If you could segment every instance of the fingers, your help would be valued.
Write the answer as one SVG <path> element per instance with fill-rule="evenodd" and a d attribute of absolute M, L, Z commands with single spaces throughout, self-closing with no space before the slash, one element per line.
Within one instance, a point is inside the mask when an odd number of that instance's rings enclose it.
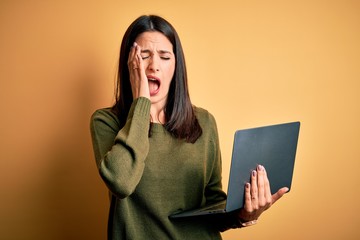
<path fill-rule="evenodd" d="M 264 184 L 265 192 L 264 190 L 265 196 L 264 194 L 266 204 L 267 204 L 269 208 L 272 203 L 272 199 L 270 183 L 268 179 L 266 170 L 263 166 L 264 180 Z"/>
<path fill-rule="evenodd" d="M 128 60 L 127 65 L 128 63 L 129 74 L 133 97 L 134 99 L 138 97 L 139 93 L 140 82 L 139 81 L 139 76 L 137 72 L 136 65 L 137 67 L 136 58 L 136 50 L 137 46 L 135 42 L 134 44 L 131 48 L 129 53 Z"/>
<path fill-rule="evenodd" d="M 251 212 L 252 210 L 252 202 L 251 195 L 252 197 L 251 191 L 251 187 L 249 183 L 246 183 L 245 188 L 245 200 L 244 207 L 246 211 L 247 212 Z"/>
<path fill-rule="evenodd" d="M 290 188 L 284 187 L 279 190 L 273 195 L 272 196 L 272 204 L 273 204 L 278 200 L 286 193 L 290 190 L 288 189 Z"/>
<path fill-rule="evenodd" d="M 139 97 L 145 97 L 150 98 L 150 95 L 148 87 L 148 83 L 144 68 L 144 64 L 141 55 L 141 48 L 135 41 L 134 43 L 130 50 L 128 60 L 128 65 L 130 77 L 131 86 L 133 95 L 134 100 L 135 99 Z"/>
<path fill-rule="evenodd" d="M 269 182 L 265 168 L 259 164 L 256 169 L 251 172 L 251 176 L 250 183 L 246 183 L 245 188 L 245 201 L 244 206 L 240 213 L 239 217 L 244 220 L 248 220 L 257 219 L 263 212 L 269 208 L 277 201 L 287 192 L 290 190 L 286 187 L 282 188 L 277 192 L 271 196 L 270 182 Z"/>
<path fill-rule="evenodd" d="M 128 63 L 129 71 L 133 70 L 131 69 L 136 69 L 137 64 L 136 61 L 136 54 L 137 44 L 134 42 L 133 46 L 130 49 L 129 55 L 128 58 Z"/>
<path fill-rule="evenodd" d="M 258 204 L 259 196 L 258 190 L 257 179 L 258 175 L 256 170 L 253 170 L 251 174 L 251 202 L 252 206 L 256 209 L 258 208 Z"/>
<path fill-rule="evenodd" d="M 134 43 L 135 47 L 135 62 L 133 66 L 133 69 L 137 69 L 141 70 L 143 65 L 142 62 L 141 52 L 141 48 L 140 46 L 136 44 L 136 42 Z"/>
<path fill-rule="evenodd" d="M 259 165 L 257 168 L 257 176 L 256 180 L 258 196 L 258 208 L 263 208 L 267 209 L 284 195 L 289 189 L 285 187 L 281 189 L 273 195 L 271 193 L 271 189 L 269 180 L 265 169 L 263 166 Z M 251 199 L 254 199 L 253 195 Z"/>
<path fill-rule="evenodd" d="M 265 185 L 264 181 L 265 181 L 264 171 L 264 167 L 260 165 L 258 165 L 257 168 L 257 173 L 258 177 L 257 178 L 258 196 L 260 206 L 264 206 L 265 204 L 266 199 L 265 198 L 265 191 L 266 193 Z"/>
<path fill-rule="evenodd" d="M 272 203 L 272 198 L 269 180 L 268 180 L 265 168 L 261 165 L 258 165 L 256 171 L 254 170 L 252 171 L 251 182 L 251 195 L 252 205 L 254 209 L 264 208 L 268 208 Z"/>
<path fill-rule="evenodd" d="M 141 52 L 141 48 L 135 41 L 132 47 L 131 47 L 128 59 L 128 64 L 129 72 L 132 73 L 140 73 L 140 71 L 139 71 L 143 64 L 142 63 Z"/>

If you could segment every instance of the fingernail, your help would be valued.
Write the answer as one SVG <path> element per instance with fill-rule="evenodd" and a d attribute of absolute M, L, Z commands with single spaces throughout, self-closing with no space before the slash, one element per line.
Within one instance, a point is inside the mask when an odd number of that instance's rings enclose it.
<path fill-rule="evenodd" d="M 246 188 L 250 188 L 250 184 L 248 183 L 246 183 L 245 186 Z"/>
<path fill-rule="evenodd" d="M 262 170 L 262 166 L 260 165 L 258 165 L 257 168 L 258 171 L 261 171 Z"/>
<path fill-rule="evenodd" d="M 256 172 L 257 171 L 253 170 L 252 173 L 252 174 L 255 178 L 256 175 Z"/>

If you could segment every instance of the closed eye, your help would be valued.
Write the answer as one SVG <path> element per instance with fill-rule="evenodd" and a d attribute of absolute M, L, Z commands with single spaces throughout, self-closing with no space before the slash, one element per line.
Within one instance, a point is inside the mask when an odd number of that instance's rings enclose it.
<path fill-rule="evenodd" d="M 150 58 L 150 55 L 141 55 L 141 58 L 144 60 Z"/>

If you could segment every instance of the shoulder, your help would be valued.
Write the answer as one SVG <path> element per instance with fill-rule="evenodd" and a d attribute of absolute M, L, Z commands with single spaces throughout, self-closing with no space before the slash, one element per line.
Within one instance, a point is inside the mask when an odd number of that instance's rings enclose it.
<path fill-rule="evenodd" d="M 203 108 L 194 106 L 194 111 L 197 119 L 202 129 L 203 135 L 210 137 L 213 136 L 217 138 L 218 133 L 217 132 L 217 126 L 215 118 L 212 113 L 211 113 L 207 110 Z"/>
<path fill-rule="evenodd" d="M 204 125 L 216 125 L 216 122 L 214 116 L 207 110 L 203 108 L 194 106 L 194 110 L 196 117 L 198 120 L 201 126 Z"/>
<path fill-rule="evenodd" d="M 112 111 L 110 107 L 106 108 L 97 109 L 92 115 L 90 121 L 92 129 L 93 128 L 101 128 L 101 126 L 106 126 L 111 128 L 115 130 L 118 130 L 120 124 L 117 115 Z"/>
<path fill-rule="evenodd" d="M 92 121 L 99 120 L 118 121 L 118 118 L 114 112 L 112 111 L 110 107 L 106 108 L 102 108 L 95 110 L 91 117 L 91 119 Z"/>

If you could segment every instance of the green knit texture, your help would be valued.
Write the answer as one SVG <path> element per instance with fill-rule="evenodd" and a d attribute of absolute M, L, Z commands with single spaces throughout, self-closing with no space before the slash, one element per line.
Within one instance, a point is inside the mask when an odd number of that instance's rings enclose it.
<path fill-rule="evenodd" d="M 220 239 L 219 226 L 212 221 L 195 219 L 170 220 L 168 216 L 174 212 L 191 209 L 227 198 L 221 187 L 221 161 L 218 136 L 215 120 L 211 114 L 202 108 L 195 108 L 195 112 L 203 132 L 202 136 L 193 144 L 173 137 L 161 124 L 153 124 L 151 130 L 151 137 L 148 136 L 151 104 L 147 98 L 138 98 L 132 104 L 126 124 L 123 128 L 119 130 L 119 120 L 108 108 L 96 110 L 91 119 L 91 131 L 96 162 L 101 177 L 111 193 L 109 225 L 109 239 Z"/>

